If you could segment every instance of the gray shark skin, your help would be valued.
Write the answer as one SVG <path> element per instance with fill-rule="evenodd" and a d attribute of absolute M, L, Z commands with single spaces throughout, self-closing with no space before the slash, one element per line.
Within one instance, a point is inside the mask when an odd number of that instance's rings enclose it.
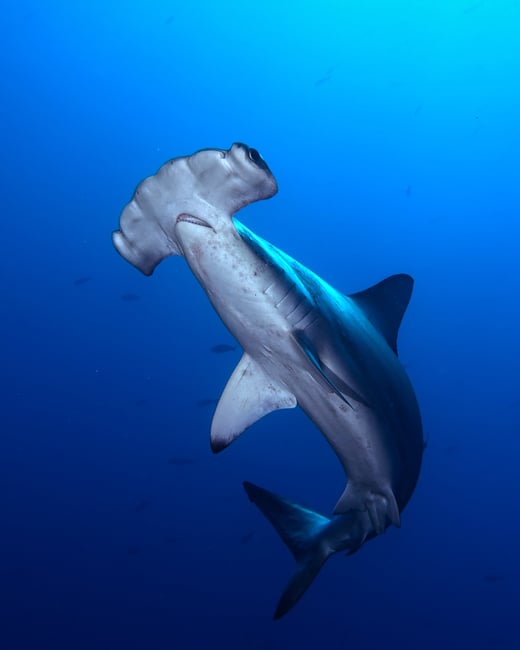
<path fill-rule="evenodd" d="M 383 532 L 391 524 L 400 526 L 400 514 L 412 495 L 419 475 L 424 447 L 420 414 L 413 388 L 397 356 L 397 332 L 412 292 L 413 279 L 406 275 L 393 276 L 365 291 L 346 297 L 307 268 L 249 230 L 232 215 L 247 204 L 273 196 L 277 190 L 275 178 L 257 151 L 237 142 L 228 150 L 204 149 L 190 156 L 171 160 L 139 185 L 120 217 L 120 230 L 113 233 L 113 242 L 120 255 L 148 276 L 162 259 L 174 254 L 183 256 L 227 328 L 243 348 L 243 356 L 231 376 L 218 403 L 211 426 L 211 449 L 221 451 L 258 419 L 275 410 L 299 405 L 330 443 L 349 479 L 330 520 L 249 483 L 244 484 L 249 497 L 269 519 L 294 554 L 298 567 L 281 598 L 275 617 L 279 618 L 297 602 L 328 557 L 338 551 L 354 552 L 367 540 Z"/>

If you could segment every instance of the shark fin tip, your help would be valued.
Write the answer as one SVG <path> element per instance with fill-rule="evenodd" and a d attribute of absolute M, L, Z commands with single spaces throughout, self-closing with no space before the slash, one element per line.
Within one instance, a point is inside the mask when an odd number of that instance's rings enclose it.
<path fill-rule="evenodd" d="M 224 439 L 220 437 L 215 437 L 211 436 L 210 443 L 211 451 L 215 454 L 219 453 L 222 451 L 228 446 L 229 442 Z"/>

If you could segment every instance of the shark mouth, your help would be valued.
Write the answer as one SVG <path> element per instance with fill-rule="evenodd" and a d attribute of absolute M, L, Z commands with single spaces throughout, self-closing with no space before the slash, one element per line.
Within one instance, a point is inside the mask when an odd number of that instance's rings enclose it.
<path fill-rule="evenodd" d="M 185 213 L 181 213 L 181 214 L 177 216 L 176 224 L 183 222 L 190 223 L 195 225 L 213 229 L 211 225 L 202 219 L 193 215 Z"/>

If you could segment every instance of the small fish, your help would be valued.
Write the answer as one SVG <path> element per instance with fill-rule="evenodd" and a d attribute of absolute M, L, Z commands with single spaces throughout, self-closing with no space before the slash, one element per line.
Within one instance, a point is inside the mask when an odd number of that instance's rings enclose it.
<path fill-rule="evenodd" d="M 8 566 L 0 569 L 0 578 L 2 581 L 8 579 L 23 580 L 27 579 L 30 575 L 30 571 L 27 567 L 19 566 Z"/>
<path fill-rule="evenodd" d="M 132 302 L 140 300 L 140 296 L 138 294 L 132 293 L 126 293 L 121 295 L 121 299 L 124 301 L 128 302 Z"/>
<path fill-rule="evenodd" d="M 254 531 L 250 531 L 242 536 L 240 539 L 240 543 L 242 544 L 246 544 L 250 542 L 254 535 Z"/>
<path fill-rule="evenodd" d="M 460 451 L 460 446 L 456 444 L 448 444 L 443 447 L 443 451 L 448 454 L 454 454 Z"/>
<path fill-rule="evenodd" d="M 134 510 L 136 512 L 142 512 L 150 508 L 151 506 L 151 502 L 147 500 L 141 500 L 135 505 Z"/>
<path fill-rule="evenodd" d="M 211 352 L 216 353 L 223 353 L 230 352 L 236 350 L 236 346 L 234 346 L 226 344 L 218 344 L 211 347 Z"/>
<path fill-rule="evenodd" d="M 196 463 L 196 459 L 186 456 L 173 456 L 168 459 L 168 464 L 178 466 L 184 466 L 193 465 Z"/>
<path fill-rule="evenodd" d="M 90 276 L 85 276 L 75 279 L 73 283 L 74 285 L 75 286 L 79 286 L 84 284 L 92 280 L 92 277 Z"/>
<path fill-rule="evenodd" d="M 130 556 L 136 556 L 142 553 L 143 552 L 143 548 L 137 545 L 129 545 L 127 549 L 127 554 Z"/>
<path fill-rule="evenodd" d="M 336 66 L 334 66 L 330 68 L 325 72 L 324 76 L 318 79 L 314 82 L 314 86 L 317 87 L 322 85 L 328 82 L 332 79 L 334 71 L 336 70 Z"/>
<path fill-rule="evenodd" d="M 486 0 L 481 0 L 481 1 L 473 3 L 464 9 L 463 14 L 468 15 L 476 11 L 482 7 L 486 2 Z"/>
<path fill-rule="evenodd" d="M 332 75 L 330 74 L 319 79 L 314 82 L 314 86 L 317 87 L 326 83 L 332 79 Z"/>
<path fill-rule="evenodd" d="M 409 185 L 406 187 L 405 194 L 408 198 L 409 197 L 412 195 L 412 187 L 413 186 Z"/>
<path fill-rule="evenodd" d="M 214 405 L 218 403 L 218 399 L 212 398 L 204 398 L 206 399 L 202 399 L 195 402 L 195 405 L 200 408 L 205 407 L 212 405 Z"/>
<path fill-rule="evenodd" d="M 485 582 L 492 583 L 496 583 L 504 581 L 505 577 L 505 576 L 501 574 L 497 574 L 491 573 L 490 574 L 486 574 L 483 578 Z"/>

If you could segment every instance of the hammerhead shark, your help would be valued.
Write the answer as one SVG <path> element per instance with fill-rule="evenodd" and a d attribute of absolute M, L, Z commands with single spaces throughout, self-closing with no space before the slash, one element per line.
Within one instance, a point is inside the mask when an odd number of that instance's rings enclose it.
<path fill-rule="evenodd" d="M 247 494 L 272 523 L 297 560 L 297 569 L 282 595 L 274 616 L 278 619 L 298 601 L 329 556 L 339 551 L 355 552 L 368 540 L 382 533 L 389 525 L 400 526 L 400 514 L 412 495 L 418 479 L 424 446 L 420 413 L 414 390 L 397 354 L 397 333 L 412 292 L 413 280 L 409 275 L 393 275 L 365 291 L 345 296 L 293 258 L 249 230 L 233 216 L 249 203 L 272 197 L 277 191 L 277 182 L 257 150 L 236 142 L 229 150 L 207 149 L 168 161 L 156 174 L 143 180 L 120 215 L 120 229 L 112 234 L 116 251 L 146 275 L 150 275 L 161 260 L 172 255 L 183 256 L 225 325 L 244 351 L 219 400 L 211 425 L 211 445 L 215 453 L 225 448 L 247 428 L 272 411 L 300 406 L 329 442 L 343 467 L 348 481 L 330 519 L 250 483 L 244 483 Z"/>

